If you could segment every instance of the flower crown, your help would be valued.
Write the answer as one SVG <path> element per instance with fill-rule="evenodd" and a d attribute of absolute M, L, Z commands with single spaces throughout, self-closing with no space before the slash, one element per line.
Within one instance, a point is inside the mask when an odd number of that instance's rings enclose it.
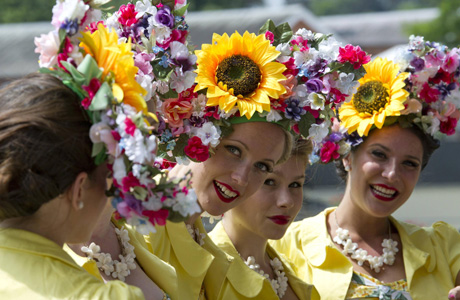
<path fill-rule="evenodd" d="M 276 26 L 270 19 L 260 30 L 258 35 L 246 32 L 242 35 L 236 32 L 230 36 L 213 34 L 212 44 L 204 44 L 201 50 L 196 51 L 198 68 L 195 86 L 180 93 L 178 98 L 166 100 L 159 104 L 158 115 L 161 124 L 160 129 L 162 134 L 159 146 L 159 151 L 163 157 L 181 162 L 191 159 L 195 161 L 205 161 L 214 147 L 218 145 L 222 137 L 230 132 L 229 125 L 236 122 L 259 121 L 274 122 L 293 132 L 301 135 L 314 141 L 317 148 L 329 130 L 334 107 L 346 99 L 358 84 L 357 80 L 364 73 L 362 65 L 371 59 L 360 48 L 348 45 L 342 49 L 334 38 L 302 29 L 294 34 L 287 23 Z"/>
<path fill-rule="evenodd" d="M 460 115 L 460 94 L 459 89 L 460 63 L 459 48 L 448 49 L 446 46 L 436 43 L 425 42 L 421 36 L 410 36 L 409 44 L 397 51 L 393 62 L 383 58 L 377 58 L 365 66 L 366 74 L 360 81 L 360 86 L 350 102 L 345 103 L 338 109 L 338 118 L 331 134 L 326 138 L 324 143 L 327 147 L 322 148 L 319 153 L 321 161 L 325 163 L 338 158 L 349 151 L 350 147 L 360 143 L 363 136 L 367 136 L 370 130 L 398 122 L 402 127 L 418 126 L 427 134 L 435 138 L 454 134 Z"/>
<path fill-rule="evenodd" d="M 152 87 L 158 79 L 147 71 L 163 63 L 161 56 L 169 55 L 166 51 L 155 53 L 150 43 L 157 43 L 146 32 L 164 29 L 165 11 L 169 13 L 172 9 L 163 5 L 159 10 L 148 1 L 138 2 L 135 6 L 144 9 L 143 13 L 114 14 L 123 25 L 123 32 L 137 32 L 136 39 L 108 30 L 100 19 L 102 13 L 94 3 L 81 0 L 58 0 L 53 9 L 53 23 L 55 30 L 34 40 L 37 46 L 36 52 L 40 52 L 40 72 L 49 73 L 59 78 L 80 97 L 82 107 L 87 113 L 92 124 L 89 135 L 93 143 L 93 154 L 96 164 L 107 162 L 112 169 L 113 185 L 110 190 L 118 215 L 144 233 L 154 230 L 154 224 L 164 225 L 167 219 L 177 221 L 182 220 L 200 211 L 194 191 L 185 187 L 179 189 L 178 182 L 167 180 L 166 171 L 160 170 L 168 164 L 156 156 L 157 142 L 153 126 L 149 123 L 159 121 L 154 113 L 147 112 L 147 102 L 155 92 Z M 161 21 L 146 29 L 139 24 L 149 24 L 153 12 Z M 168 90 L 173 83 L 167 75 L 159 85 Z M 187 6 L 181 6 L 173 11 L 184 14 Z M 122 7 L 120 11 L 132 9 L 132 3 Z M 176 21 L 183 23 L 183 19 L 173 19 L 172 24 Z M 174 53 L 176 60 L 180 56 L 179 51 Z M 182 178 L 187 187 L 189 178 Z M 163 40 L 168 39 L 167 34 L 163 34 Z"/>

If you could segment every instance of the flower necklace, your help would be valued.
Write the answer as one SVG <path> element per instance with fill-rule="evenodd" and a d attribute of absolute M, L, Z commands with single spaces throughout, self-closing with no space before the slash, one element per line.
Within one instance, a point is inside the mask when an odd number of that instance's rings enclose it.
<path fill-rule="evenodd" d="M 125 277 L 130 276 L 130 271 L 136 268 L 134 248 L 129 242 L 130 239 L 127 230 L 122 227 L 121 229 L 115 228 L 115 232 L 120 245 L 122 254 L 119 255 L 120 260 L 112 260 L 110 253 L 101 252 L 101 248 L 93 242 L 87 247 L 83 246 L 81 249 L 89 258 L 95 261 L 97 266 L 101 272 L 104 272 L 107 276 L 111 276 L 115 279 L 125 281 Z"/>
<path fill-rule="evenodd" d="M 189 233 L 193 239 L 194 240 L 201 246 L 205 245 L 204 244 L 204 239 L 206 235 L 204 233 L 200 233 L 199 229 L 194 227 L 193 225 L 187 224 L 186 223 L 186 227 Z"/>
<path fill-rule="evenodd" d="M 337 220 L 337 215 L 336 210 L 334 213 L 336 225 L 337 225 L 336 236 L 332 239 L 336 243 L 343 246 L 342 252 L 344 255 L 351 254 L 350 257 L 355 260 L 356 260 L 359 266 L 362 266 L 364 262 L 368 262 L 370 266 L 371 270 L 373 270 L 377 273 L 379 273 L 383 264 L 393 265 L 395 260 L 395 256 L 399 250 L 397 247 L 398 242 L 391 239 L 391 226 L 389 226 L 389 239 L 384 239 L 382 243 L 383 250 L 383 254 L 380 256 L 376 256 L 368 255 L 367 251 L 363 249 L 359 248 L 357 243 L 353 243 L 350 236 L 349 231 L 340 227 Z"/>
<path fill-rule="evenodd" d="M 254 256 L 249 256 L 245 262 L 245 263 L 250 269 L 255 271 L 267 279 L 268 279 L 272 287 L 280 299 L 283 297 L 287 289 L 288 279 L 285 274 L 283 265 L 280 260 L 276 257 L 272 260 L 270 260 L 270 264 L 274 272 L 276 279 L 270 279 L 268 274 L 267 274 L 261 269 L 259 264 L 256 264 Z"/>

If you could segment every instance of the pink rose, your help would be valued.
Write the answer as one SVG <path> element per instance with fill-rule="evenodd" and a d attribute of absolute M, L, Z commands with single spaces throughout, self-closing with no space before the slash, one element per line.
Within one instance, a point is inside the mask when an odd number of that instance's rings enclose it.
<path fill-rule="evenodd" d="M 39 62 L 40 67 L 49 68 L 57 64 L 57 57 L 60 45 L 59 37 L 57 32 L 53 31 L 46 34 L 41 34 L 40 37 L 35 37 L 34 42 L 36 46 L 35 53 L 40 53 Z"/>
<path fill-rule="evenodd" d="M 328 163 L 333 157 L 333 159 L 337 159 L 341 156 L 338 152 L 339 149 L 339 145 L 334 143 L 331 141 L 326 141 L 320 151 L 320 158 L 323 163 Z"/>
<path fill-rule="evenodd" d="M 185 146 L 184 151 L 187 156 L 193 159 L 195 159 L 201 162 L 202 162 L 206 161 L 209 157 L 209 150 L 208 146 L 203 145 L 203 144 L 200 138 L 196 136 L 193 136 L 188 142 L 187 146 Z"/>
<path fill-rule="evenodd" d="M 183 119 L 191 118 L 193 106 L 189 101 L 181 101 L 178 99 L 166 99 L 163 104 L 163 112 L 168 124 L 173 127 L 183 127 Z"/>

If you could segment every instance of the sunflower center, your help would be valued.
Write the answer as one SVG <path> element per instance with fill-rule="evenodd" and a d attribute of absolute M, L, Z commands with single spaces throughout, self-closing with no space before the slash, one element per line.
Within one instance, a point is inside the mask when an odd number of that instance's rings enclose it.
<path fill-rule="evenodd" d="M 353 97 L 353 104 L 357 111 L 361 113 L 366 113 L 373 114 L 374 111 L 378 111 L 385 106 L 388 102 L 389 95 L 386 87 L 379 81 L 369 81 L 359 87 L 357 92 Z"/>
<path fill-rule="evenodd" d="M 216 74 L 217 82 L 221 82 L 225 85 L 227 85 L 227 90 L 233 89 L 233 95 L 237 96 L 241 95 L 244 97 L 249 95 L 257 89 L 261 80 L 261 71 L 255 62 L 246 56 L 238 55 L 233 55 L 222 60 L 218 66 Z"/>

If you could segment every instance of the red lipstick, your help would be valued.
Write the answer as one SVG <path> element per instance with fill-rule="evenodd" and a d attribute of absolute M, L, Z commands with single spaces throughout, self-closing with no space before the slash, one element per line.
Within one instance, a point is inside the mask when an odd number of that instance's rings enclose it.
<path fill-rule="evenodd" d="M 240 196 L 239 192 L 231 188 L 232 187 L 224 183 L 217 181 L 213 181 L 214 186 L 216 193 L 220 200 L 224 202 L 225 203 L 230 203 Z M 218 185 L 218 184 L 224 187 L 231 192 L 235 193 L 237 195 L 233 197 L 230 197 L 224 193 L 224 192 Z"/>
<path fill-rule="evenodd" d="M 399 193 L 398 190 L 392 187 L 382 184 L 373 184 L 375 185 L 371 185 L 371 191 L 375 198 L 379 199 L 379 200 L 387 202 L 393 201 L 397 197 Z"/>
<path fill-rule="evenodd" d="M 276 224 L 281 225 L 285 225 L 289 223 L 291 218 L 289 216 L 279 215 L 275 215 L 277 216 L 272 216 L 268 218 Z"/>

